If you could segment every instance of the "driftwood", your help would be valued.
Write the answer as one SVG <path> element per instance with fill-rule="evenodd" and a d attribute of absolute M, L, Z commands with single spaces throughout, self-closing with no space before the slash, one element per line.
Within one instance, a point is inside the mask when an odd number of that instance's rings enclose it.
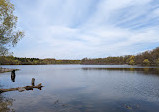
<path fill-rule="evenodd" d="M 33 85 L 31 86 L 19 87 L 15 88 L 5 89 L 0 89 L 0 93 L 12 91 L 17 91 L 22 92 L 26 90 L 28 91 L 29 90 L 33 90 L 33 88 L 37 88 L 37 89 L 41 90 L 42 86 L 43 87 L 41 83 L 35 86 L 34 82 L 35 84 L 35 78 L 32 78 L 31 84 Z"/>
<path fill-rule="evenodd" d="M 33 88 L 37 88 L 37 89 L 41 90 L 42 86 L 43 87 L 41 83 L 35 86 L 35 78 L 33 78 L 32 77 L 31 86 L 20 87 L 7 89 L 0 89 L 0 93 L 12 91 L 17 91 L 22 92 L 26 90 L 28 91 L 29 90 L 33 90 Z M 12 70 L 11 73 L 11 79 L 14 83 L 15 81 L 15 70 Z M 0 71 L 2 69 L 1 67 Z M 10 70 L 11 70 L 11 69 L 10 68 Z"/>
<path fill-rule="evenodd" d="M 21 92 L 27 90 L 28 91 L 29 90 L 33 90 L 33 88 L 36 88 L 41 90 L 42 86 L 43 87 L 41 83 L 36 86 L 30 86 L 20 87 L 7 89 L 0 89 L 0 93 L 12 91 L 17 91 Z"/>

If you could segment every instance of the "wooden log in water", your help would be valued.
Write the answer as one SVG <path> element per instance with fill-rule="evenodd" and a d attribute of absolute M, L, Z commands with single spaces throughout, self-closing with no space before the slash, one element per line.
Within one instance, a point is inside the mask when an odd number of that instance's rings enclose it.
<path fill-rule="evenodd" d="M 21 92 L 27 90 L 33 90 L 33 88 L 36 88 L 41 90 L 42 86 L 43 87 L 41 83 L 35 86 L 30 86 L 20 87 L 7 89 L 0 89 L 0 93 L 12 91 L 17 91 Z"/>

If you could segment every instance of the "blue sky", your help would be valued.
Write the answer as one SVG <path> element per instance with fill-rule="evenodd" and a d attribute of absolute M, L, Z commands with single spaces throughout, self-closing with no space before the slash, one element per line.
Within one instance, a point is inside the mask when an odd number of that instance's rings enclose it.
<path fill-rule="evenodd" d="M 25 37 L 19 42 L 17 46 L 10 50 L 14 52 L 14 56 L 23 57 L 53 58 L 60 59 L 81 59 L 86 57 L 91 58 L 101 58 L 109 56 L 116 56 L 132 54 L 136 54 L 146 50 L 150 50 L 158 46 L 159 46 L 159 0 L 11 0 L 11 2 L 15 4 L 15 15 L 17 15 L 19 19 L 18 20 L 17 28 L 25 31 Z"/>

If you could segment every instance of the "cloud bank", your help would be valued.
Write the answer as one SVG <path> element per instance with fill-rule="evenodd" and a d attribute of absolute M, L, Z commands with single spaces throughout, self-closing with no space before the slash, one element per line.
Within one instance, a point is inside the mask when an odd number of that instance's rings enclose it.
<path fill-rule="evenodd" d="M 19 18 L 18 24 L 18 28 L 24 30 L 26 35 L 18 44 L 15 48 L 11 49 L 14 53 L 15 56 L 24 57 L 52 58 L 61 59 L 81 59 L 85 57 L 94 58 L 99 58 L 110 56 L 118 56 L 123 55 L 134 54 L 157 47 L 159 44 L 159 34 L 158 30 L 159 26 L 159 1 L 153 0 L 88 0 L 33 0 L 18 0 L 12 1 L 15 5 L 15 13 Z"/>

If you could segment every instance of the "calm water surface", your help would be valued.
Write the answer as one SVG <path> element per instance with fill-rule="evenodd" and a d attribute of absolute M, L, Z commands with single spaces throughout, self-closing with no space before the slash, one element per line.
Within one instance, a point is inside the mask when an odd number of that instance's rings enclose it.
<path fill-rule="evenodd" d="M 134 66 L 135 67 L 124 65 L 63 65 L 16 65 L 12 66 L 2 66 L 8 68 L 12 68 L 21 69 L 18 71 L 16 71 L 16 77 L 15 82 L 12 82 L 10 78 L 10 73 L 4 73 L 0 74 L 0 88 L 10 88 L 27 86 L 31 85 L 31 79 L 35 77 L 35 83 L 37 84 L 42 83 L 45 87 L 42 88 L 42 90 L 35 89 L 32 91 L 17 92 L 19 91 L 8 92 L 0 94 L 0 110 L 5 112 L 5 111 L 28 112 L 159 112 L 159 68 L 148 67 L 144 67 L 146 68 Z"/>

